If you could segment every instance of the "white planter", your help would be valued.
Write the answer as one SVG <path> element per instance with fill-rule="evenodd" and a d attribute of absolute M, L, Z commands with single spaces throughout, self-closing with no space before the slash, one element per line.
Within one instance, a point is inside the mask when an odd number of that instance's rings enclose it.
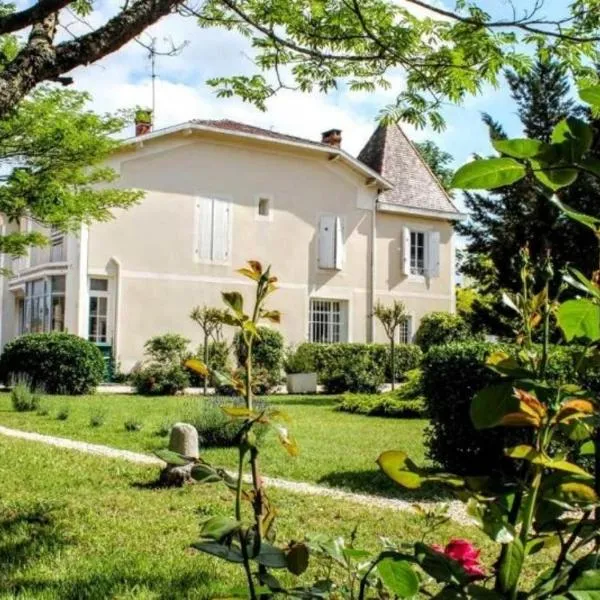
<path fill-rule="evenodd" d="M 287 374 L 287 389 L 289 394 L 300 394 L 317 393 L 317 373 L 296 373 L 296 374 Z"/>

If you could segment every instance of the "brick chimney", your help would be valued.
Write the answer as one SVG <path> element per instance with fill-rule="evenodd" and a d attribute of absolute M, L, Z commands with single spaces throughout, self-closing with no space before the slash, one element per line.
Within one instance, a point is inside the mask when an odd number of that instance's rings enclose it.
<path fill-rule="evenodd" d="M 339 129 L 331 129 L 322 133 L 322 143 L 330 145 L 337 148 L 341 148 L 342 137 L 341 133 L 343 132 Z"/>
<path fill-rule="evenodd" d="M 150 133 L 152 129 L 152 110 L 148 109 L 137 109 L 135 113 L 134 124 L 135 122 L 135 133 L 136 137 Z"/>

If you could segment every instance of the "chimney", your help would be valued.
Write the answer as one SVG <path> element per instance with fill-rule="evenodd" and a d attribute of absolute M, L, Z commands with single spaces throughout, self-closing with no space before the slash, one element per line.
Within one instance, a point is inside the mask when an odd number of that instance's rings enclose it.
<path fill-rule="evenodd" d="M 322 133 L 322 143 L 330 145 L 337 148 L 341 148 L 342 137 L 341 133 L 343 132 L 339 129 L 331 129 Z"/>
<path fill-rule="evenodd" d="M 135 133 L 136 137 L 150 133 L 152 129 L 152 110 L 148 109 L 137 109 L 135 113 L 134 121 L 135 125 Z"/>

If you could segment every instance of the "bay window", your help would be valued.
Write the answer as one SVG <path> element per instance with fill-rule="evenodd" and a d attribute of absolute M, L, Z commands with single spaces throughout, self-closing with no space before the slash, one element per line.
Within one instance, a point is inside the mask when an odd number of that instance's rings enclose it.
<path fill-rule="evenodd" d="M 18 308 L 20 312 L 21 324 L 20 329 L 22 333 L 37 333 L 64 330 L 65 298 L 65 276 L 51 276 L 25 282 L 25 293 L 23 301 L 19 303 Z"/>

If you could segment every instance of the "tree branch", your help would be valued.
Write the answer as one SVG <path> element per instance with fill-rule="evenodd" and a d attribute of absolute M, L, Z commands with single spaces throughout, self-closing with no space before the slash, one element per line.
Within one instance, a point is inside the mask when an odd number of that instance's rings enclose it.
<path fill-rule="evenodd" d="M 5 34 L 14 32 L 22 29 L 41 21 L 51 14 L 55 13 L 69 4 L 72 0 L 39 0 L 34 4 L 28 8 L 18 12 L 10 13 L 0 17 L 0 34 Z"/>
<path fill-rule="evenodd" d="M 0 74 L 0 117 L 4 115 L 20 100 L 39 83 L 45 80 L 61 80 L 61 75 L 79 66 L 92 63 L 117 50 L 159 19 L 168 14 L 179 4 L 181 0 L 138 0 L 98 29 L 77 39 L 54 46 L 52 44 L 56 27 L 56 14 L 51 15 L 33 27 L 28 43 Z M 51 37 L 45 33 L 50 18 L 54 24 Z"/>

